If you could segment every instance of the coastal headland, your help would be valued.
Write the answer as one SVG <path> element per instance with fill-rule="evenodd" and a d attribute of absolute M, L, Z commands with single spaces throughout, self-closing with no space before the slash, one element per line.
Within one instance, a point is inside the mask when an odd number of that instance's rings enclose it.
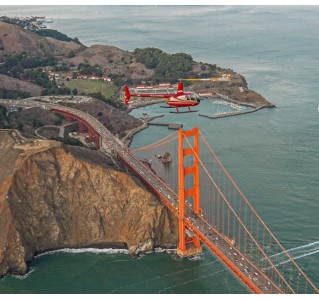
<path fill-rule="evenodd" d="M 250 90 L 244 77 L 233 70 L 220 67 L 215 64 L 194 61 L 191 55 L 184 53 L 169 54 L 159 49 L 150 47 L 142 49 L 137 48 L 132 52 L 126 51 L 110 45 L 93 45 L 89 47 L 84 45 L 77 39 L 72 39 L 59 32 L 47 30 L 43 32 L 36 30 L 27 30 L 16 24 L 11 24 L 0 20 L 0 88 L 12 91 L 26 92 L 33 96 L 54 94 L 61 95 L 84 93 L 89 93 L 90 84 L 83 87 L 84 82 L 93 82 L 110 87 L 111 94 L 103 90 L 101 100 L 111 102 L 119 106 L 122 102 L 122 88 L 123 84 L 148 86 L 164 82 L 174 84 L 181 78 L 220 78 L 225 76 L 230 80 L 220 81 L 188 82 L 184 84 L 185 91 L 190 90 L 197 92 L 208 92 L 214 95 L 221 94 L 244 103 L 258 106 L 273 107 L 271 103 L 255 91 Z M 145 104 L 139 103 L 138 106 L 153 103 L 154 99 L 147 99 Z M 100 97 L 97 92 L 90 91 Z M 101 90 L 94 86 L 95 91 Z"/>
<path fill-rule="evenodd" d="M 93 155 L 86 149 L 78 147 L 64 146 L 59 142 L 46 140 L 26 139 L 16 130 L 0 130 L 0 147 L 1 151 L 0 162 L 1 167 L 0 178 L 0 277 L 8 273 L 23 274 L 28 271 L 27 262 L 37 254 L 55 249 L 95 247 L 106 248 L 125 248 L 132 254 L 152 250 L 157 246 L 167 247 L 177 243 L 178 233 L 177 219 L 163 206 L 155 198 L 135 177 L 126 173 L 125 168 L 118 163 L 114 165 L 112 160 L 97 152 Z"/>

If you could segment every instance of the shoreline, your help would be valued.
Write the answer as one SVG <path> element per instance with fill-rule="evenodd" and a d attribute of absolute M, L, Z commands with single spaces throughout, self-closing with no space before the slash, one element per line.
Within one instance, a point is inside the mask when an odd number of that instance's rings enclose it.
<path fill-rule="evenodd" d="M 146 251 L 142 251 L 133 255 L 129 251 L 126 244 L 121 242 L 108 242 L 100 244 L 92 244 L 91 246 L 75 247 L 68 247 L 54 248 L 37 252 L 34 253 L 32 259 L 28 260 L 28 265 L 27 269 L 25 273 L 12 273 L 8 272 L 0 276 L 0 280 L 7 276 L 11 276 L 19 278 L 25 278 L 31 274 L 35 269 L 29 266 L 29 262 L 33 262 L 41 257 L 46 256 L 52 255 L 60 253 L 67 254 L 80 254 L 91 253 L 95 254 L 116 255 L 125 255 L 130 256 L 133 258 L 138 258 L 144 255 L 154 253 L 165 253 L 169 254 L 177 252 L 177 245 L 171 244 L 157 245 L 151 250 Z"/>
<path fill-rule="evenodd" d="M 126 111 L 128 114 L 134 110 L 135 109 L 142 107 L 148 106 L 150 105 L 164 102 L 164 100 L 162 99 L 155 99 L 153 100 L 148 100 L 144 101 L 141 103 L 135 103 L 131 104 L 127 111 Z"/>
<path fill-rule="evenodd" d="M 135 134 L 141 131 L 149 126 L 149 124 L 148 123 L 143 121 L 143 124 L 141 126 L 134 128 L 130 130 L 129 131 L 121 140 L 126 147 L 129 147 L 132 141 Z"/>
<path fill-rule="evenodd" d="M 130 130 L 121 140 L 124 144 L 128 149 L 133 140 L 135 134 L 147 128 L 149 125 L 147 122 L 143 121 L 143 124 L 140 126 Z M 142 103 L 135 103 L 130 106 L 126 112 L 129 114 L 135 109 L 163 102 L 163 99 L 157 99 L 153 100 L 145 101 Z"/>

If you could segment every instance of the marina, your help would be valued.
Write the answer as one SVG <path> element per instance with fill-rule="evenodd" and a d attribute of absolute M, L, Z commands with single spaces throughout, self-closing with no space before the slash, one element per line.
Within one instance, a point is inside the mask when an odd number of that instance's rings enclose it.
<path fill-rule="evenodd" d="M 151 116 L 148 114 L 143 112 L 141 117 L 139 118 L 147 124 L 149 125 L 166 126 L 169 128 L 167 129 L 177 130 L 183 127 L 183 124 L 178 123 L 160 122 L 153 122 L 154 119 L 164 117 L 164 114 L 159 115 Z"/>
<path fill-rule="evenodd" d="M 255 112 L 263 108 L 264 108 L 264 106 L 260 106 L 256 108 L 251 110 L 238 111 L 232 112 L 218 112 L 217 114 L 213 115 L 203 114 L 199 114 L 199 116 L 208 118 L 212 119 L 216 119 L 226 117 L 241 115 Z"/>
<path fill-rule="evenodd" d="M 212 101 L 212 104 L 220 105 L 229 106 L 235 110 L 240 111 L 244 109 L 244 107 L 240 105 L 230 102 L 222 100 L 215 100 L 217 101 Z"/>

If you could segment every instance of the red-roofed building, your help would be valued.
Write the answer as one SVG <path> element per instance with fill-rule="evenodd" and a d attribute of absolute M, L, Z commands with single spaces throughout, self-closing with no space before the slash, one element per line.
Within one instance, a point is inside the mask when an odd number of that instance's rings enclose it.
<path fill-rule="evenodd" d="M 172 85 L 168 82 L 162 82 L 161 84 L 160 82 L 158 86 L 161 87 L 169 87 Z"/>
<path fill-rule="evenodd" d="M 108 76 L 103 76 L 102 78 L 104 81 L 111 82 L 111 78 Z"/>

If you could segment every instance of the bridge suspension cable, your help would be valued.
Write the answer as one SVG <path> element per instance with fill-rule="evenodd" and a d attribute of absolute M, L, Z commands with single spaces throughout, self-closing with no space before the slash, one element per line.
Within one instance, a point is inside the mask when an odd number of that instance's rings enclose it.
<path fill-rule="evenodd" d="M 251 232 L 249 231 L 244 223 L 238 215 L 242 209 L 242 205 L 240 202 L 238 214 L 234 209 L 225 195 L 228 192 L 225 188 L 225 178 L 220 182 L 220 173 L 218 177 L 219 183 L 218 186 L 212 176 L 198 156 L 200 164 L 204 171 L 201 174 L 202 178 L 206 173 L 213 186 L 208 188 L 216 190 L 217 196 L 217 209 L 215 208 L 217 215 L 217 222 L 212 222 L 209 224 L 217 229 L 220 234 L 221 238 L 230 239 L 235 242 L 237 249 L 245 256 L 247 261 L 249 259 L 258 266 L 260 256 L 263 256 L 268 261 L 270 268 L 274 268 L 275 272 L 285 285 L 288 290 L 293 293 L 294 292 L 290 285 L 269 259 L 264 250 L 258 243 Z M 247 242 L 250 238 L 250 247 L 255 246 L 258 260 L 255 260 L 254 256 L 247 254 Z M 207 209 L 203 211 L 202 215 L 207 221 L 207 216 L 215 212 Z M 245 220 L 247 212 L 245 208 Z M 231 224 L 233 224 L 233 228 L 231 230 Z M 189 146 L 190 142 L 186 139 Z M 230 185 L 227 190 L 230 191 Z M 223 167 L 220 162 L 219 166 Z M 234 260 L 233 255 L 231 260 Z M 223 188 L 220 187 L 224 184 Z M 207 191 L 208 183 L 206 189 Z"/>
<path fill-rule="evenodd" d="M 212 243 L 218 244 L 217 240 L 224 240 L 224 244 L 219 246 L 220 251 L 226 253 L 227 259 L 235 268 L 239 268 L 251 283 L 260 287 L 261 291 L 276 293 L 281 291 L 287 293 L 319 293 L 318 290 L 275 237 L 241 191 L 203 135 L 199 131 L 199 152 L 185 157 L 184 168 L 191 168 L 194 164 L 194 159 L 197 159 L 200 166 L 200 211 L 194 216 L 192 209 L 194 205 L 191 197 L 185 197 L 187 208 L 185 212 L 185 218 L 189 221 L 189 225 L 196 231 L 195 221 L 199 219 L 211 231 L 206 234 L 213 236 Z M 149 168 L 178 195 L 178 134 L 175 132 L 150 145 L 130 151 L 143 162 L 148 164 Z M 193 137 L 183 134 L 184 151 L 190 153 L 194 143 Z M 185 178 L 185 190 L 194 188 L 194 175 L 190 173 Z M 170 162 L 163 161 L 163 156 L 169 152 Z M 225 250 L 225 242 L 229 245 L 230 252 Z M 284 254 L 286 259 L 281 258 Z"/>
<path fill-rule="evenodd" d="M 312 288 L 314 293 L 319 293 L 319 291 L 302 270 L 287 251 L 273 234 L 265 223 L 244 195 L 217 156 L 203 135 L 199 132 L 201 138 L 209 151 L 213 156 L 224 173 L 245 204 L 245 212 L 243 220 L 247 223 L 248 218 L 246 208 L 250 209 L 252 214 L 256 219 L 254 227 L 256 226 L 256 230 L 254 231 L 252 226 L 251 232 L 255 232 L 257 237 L 261 242 L 260 244 L 262 252 L 265 257 L 259 257 L 259 266 L 261 270 L 269 272 L 270 271 L 276 270 L 280 271 L 283 277 L 282 279 L 287 283 L 287 287 L 292 287 L 294 293 L 307 293 L 308 289 Z M 279 263 L 278 258 L 279 254 L 287 258 L 283 260 L 287 263 Z M 266 260 L 270 262 L 270 266 L 265 265 Z M 275 279 L 275 274 L 270 273 L 269 275 Z M 247 241 L 245 238 L 244 245 L 247 248 Z M 284 266 L 290 261 L 288 268 Z M 281 265 L 281 270 L 277 269 Z M 244 249 L 244 253 L 246 253 L 246 249 Z M 261 234 L 260 228 L 261 227 L 262 232 Z M 260 226 L 257 222 L 260 222 Z"/>

